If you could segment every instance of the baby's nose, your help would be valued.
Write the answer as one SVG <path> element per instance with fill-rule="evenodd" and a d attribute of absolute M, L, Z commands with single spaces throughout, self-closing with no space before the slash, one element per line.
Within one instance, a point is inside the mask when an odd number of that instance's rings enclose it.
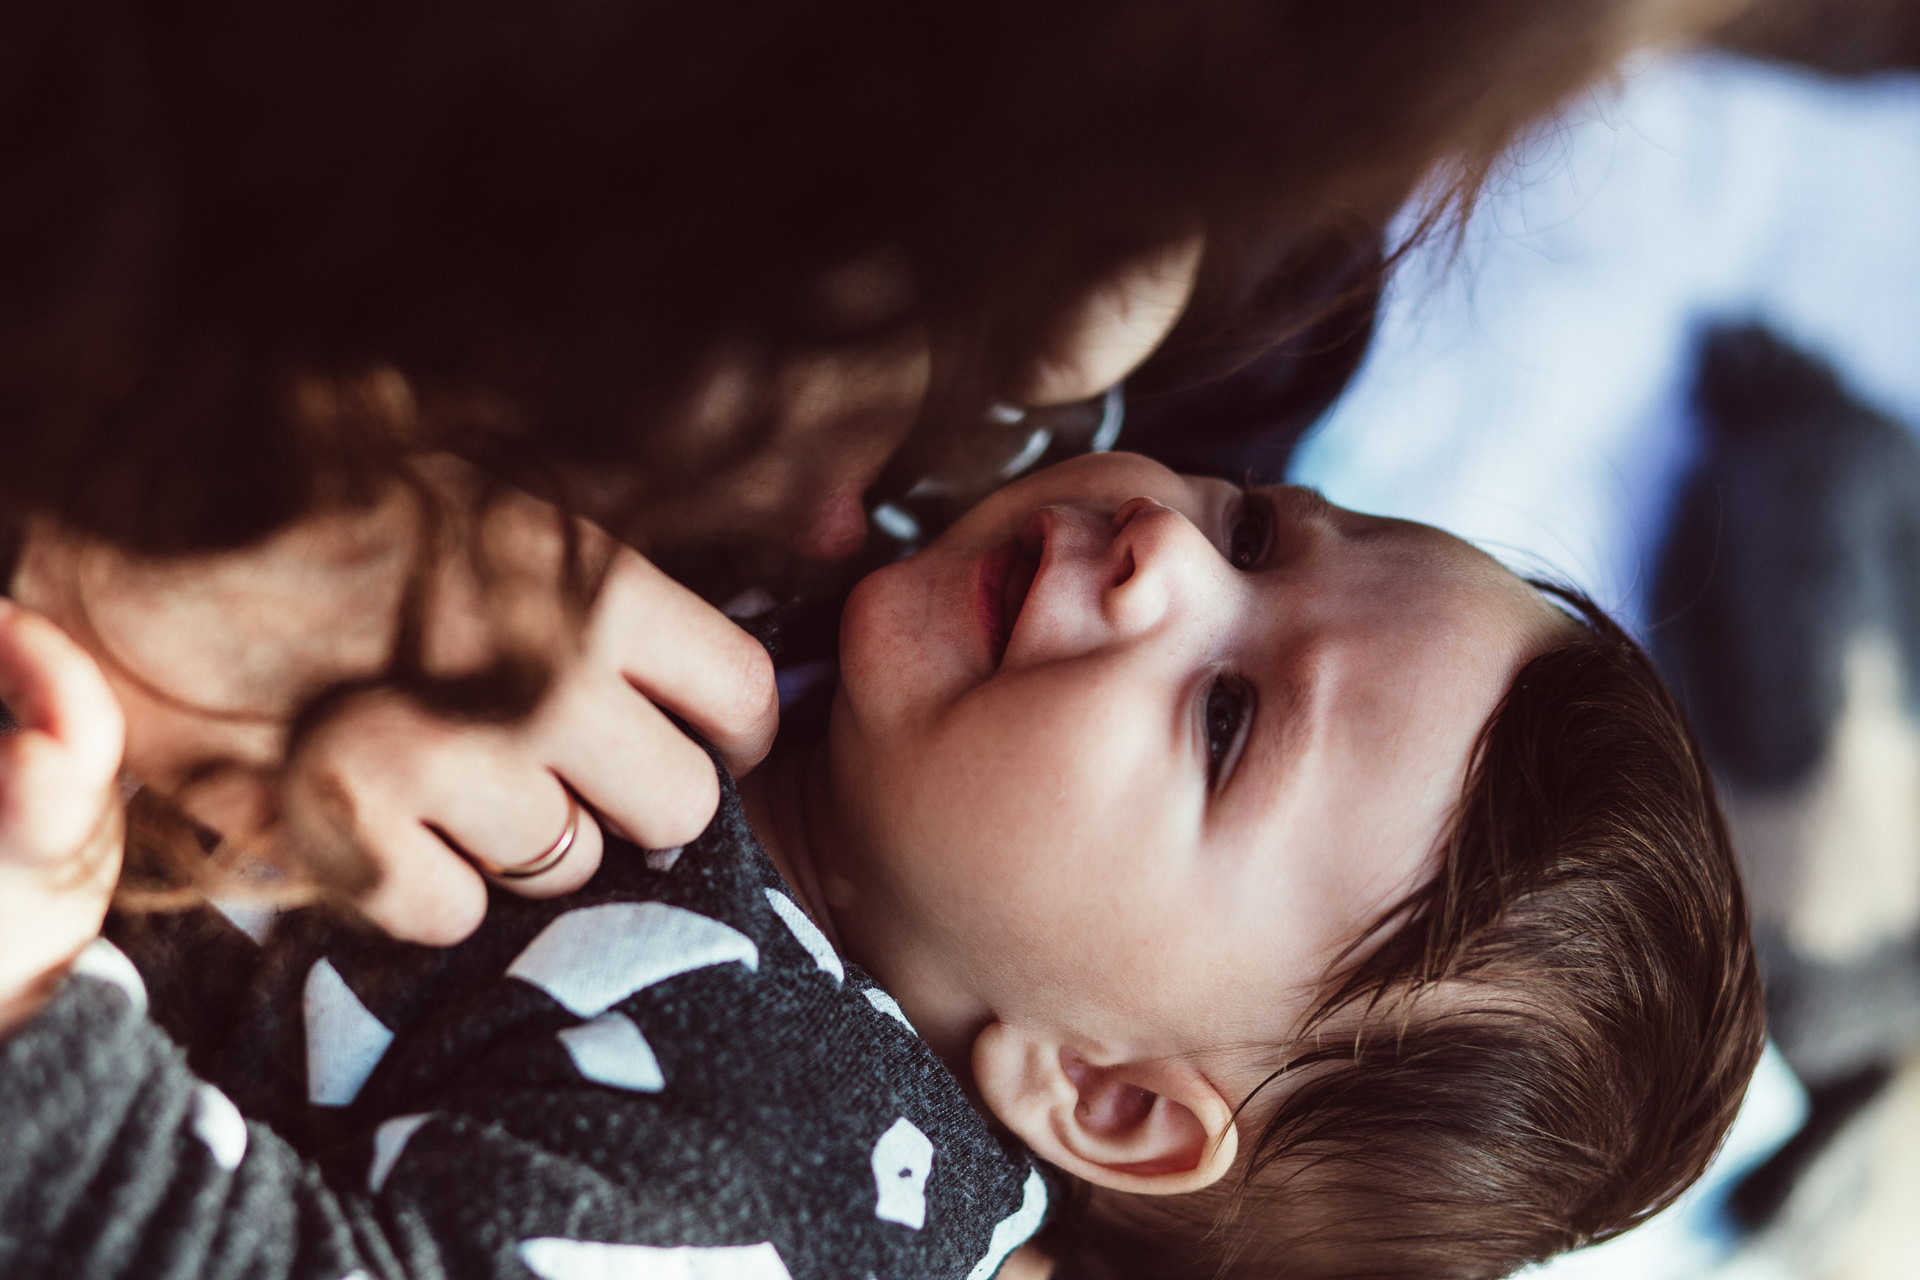
<path fill-rule="evenodd" d="M 1149 497 L 1136 497 L 1123 504 L 1112 517 L 1115 531 L 1109 555 L 1106 607 L 1109 618 L 1123 632 L 1136 633 L 1157 627 L 1172 607 L 1182 573 L 1191 573 L 1187 542 L 1198 534 L 1184 516 Z"/>
<path fill-rule="evenodd" d="M 1139 496 L 1127 500 L 1116 511 L 1113 517 L 1113 523 L 1116 531 L 1123 530 L 1142 514 L 1155 510 L 1167 510 L 1164 505 L 1149 497 Z"/>

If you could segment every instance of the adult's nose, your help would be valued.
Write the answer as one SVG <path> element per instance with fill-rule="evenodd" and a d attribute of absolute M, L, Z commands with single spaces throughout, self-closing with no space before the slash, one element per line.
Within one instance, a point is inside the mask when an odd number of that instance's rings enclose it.
<path fill-rule="evenodd" d="M 777 517 L 778 527 L 770 532 L 785 539 L 790 549 L 805 558 L 826 562 L 842 560 L 860 552 L 867 539 L 866 493 L 875 485 L 905 434 L 912 419 L 901 415 L 869 415 L 863 426 L 845 428 L 825 443 L 818 457 L 806 459 L 795 467 L 790 491 Z"/>
<path fill-rule="evenodd" d="M 865 544 L 867 533 L 867 518 L 862 498 L 863 488 L 850 484 L 822 492 L 806 494 L 796 505 L 798 511 L 785 515 L 790 549 L 804 558 L 822 562 L 835 562 L 857 554 Z"/>

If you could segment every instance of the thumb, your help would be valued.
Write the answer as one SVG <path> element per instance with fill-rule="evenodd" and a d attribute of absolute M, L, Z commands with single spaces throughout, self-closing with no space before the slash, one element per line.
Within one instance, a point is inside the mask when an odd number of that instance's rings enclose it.
<path fill-rule="evenodd" d="M 98 831 L 125 748 L 124 716 L 97 664 L 76 644 L 46 618 L 0 598 L 0 697 L 17 721 L 17 728 L 0 737 L 0 862 L 52 862 L 78 853 Z"/>

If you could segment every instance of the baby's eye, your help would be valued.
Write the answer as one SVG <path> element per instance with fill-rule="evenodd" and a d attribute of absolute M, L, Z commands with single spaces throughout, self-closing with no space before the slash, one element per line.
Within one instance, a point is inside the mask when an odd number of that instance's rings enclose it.
<path fill-rule="evenodd" d="M 1221 676 L 1208 687 L 1203 710 L 1203 729 L 1207 748 L 1209 785 L 1215 788 L 1230 769 L 1244 743 L 1252 716 L 1254 701 L 1251 688 L 1237 677 Z"/>
<path fill-rule="evenodd" d="M 1244 491 L 1227 533 L 1226 557 L 1233 567 L 1240 570 L 1250 570 L 1266 561 L 1269 555 L 1275 524 L 1271 505 L 1263 495 Z"/>

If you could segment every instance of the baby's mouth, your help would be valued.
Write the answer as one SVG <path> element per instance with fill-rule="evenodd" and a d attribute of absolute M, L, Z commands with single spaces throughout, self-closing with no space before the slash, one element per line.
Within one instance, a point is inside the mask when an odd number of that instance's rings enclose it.
<path fill-rule="evenodd" d="M 1039 568 L 1040 556 L 1038 549 L 1029 550 L 1022 540 L 1005 544 L 988 554 L 981 581 L 980 608 L 993 667 L 997 670 L 1003 661 L 1015 627 Z"/>
<path fill-rule="evenodd" d="M 1005 632 L 1009 642 L 1038 571 L 1040 560 L 1038 552 L 1018 545 L 1007 573 L 1002 593 L 1002 614 L 1005 620 Z M 1006 644 L 1002 643 L 996 659 L 996 667 L 1004 658 Z"/>

